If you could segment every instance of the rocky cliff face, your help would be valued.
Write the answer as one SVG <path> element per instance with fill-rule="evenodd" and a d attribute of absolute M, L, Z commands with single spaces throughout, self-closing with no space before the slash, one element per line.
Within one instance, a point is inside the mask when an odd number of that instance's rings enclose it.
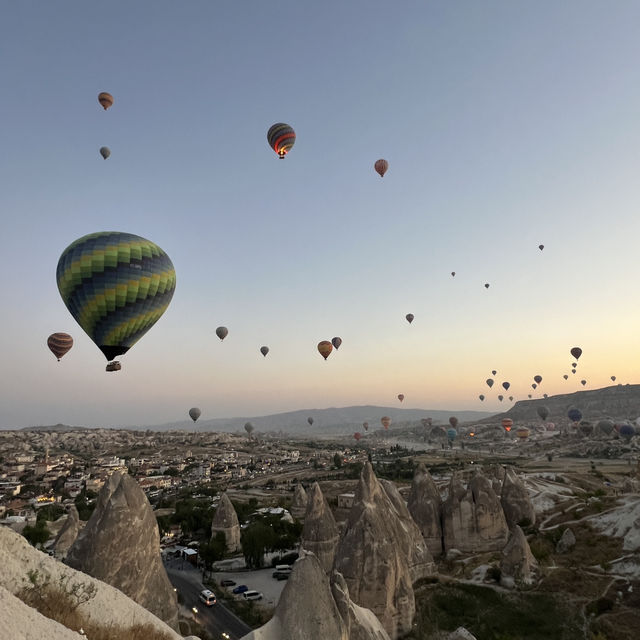
<path fill-rule="evenodd" d="M 333 568 L 343 575 L 352 599 L 361 606 L 372 610 L 389 635 L 394 640 L 410 630 L 416 609 L 407 549 L 408 536 L 399 534 L 404 525 L 398 517 L 396 508 L 376 477 L 370 463 L 366 463 L 357 488 L 354 503 L 348 517 L 345 530 L 339 542 Z"/>
<path fill-rule="evenodd" d="M 80 524 L 79 515 L 75 505 L 72 505 L 66 520 L 56 538 L 53 546 L 56 557 L 64 558 L 78 536 L 80 529 Z"/>
<path fill-rule="evenodd" d="M 227 550 L 232 553 L 241 549 L 241 533 L 238 518 L 232 503 L 226 493 L 223 493 L 213 518 L 211 529 L 211 534 L 213 538 L 218 532 L 223 532 L 226 540 Z"/>
<path fill-rule="evenodd" d="M 307 493 L 301 483 L 297 483 L 295 488 L 293 500 L 291 508 L 291 514 L 295 519 L 301 520 L 305 517 L 308 501 Z"/>
<path fill-rule="evenodd" d="M 396 538 L 406 551 L 407 560 L 412 584 L 422 578 L 433 575 L 435 571 L 435 564 L 420 530 L 411 515 L 396 485 L 392 481 L 381 479 L 380 483 L 395 509 L 395 514 L 397 518 L 396 527 Z"/>
<path fill-rule="evenodd" d="M 536 516 L 534 508 L 528 492 L 522 480 L 513 469 L 509 468 L 506 471 L 502 485 L 501 497 L 500 499 L 508 526 L 512 527 L 524 521 L 534 524 Z"/>
<path fill-rule="evenodd" d="M 286 584 L 272 618 L 264 626 L 249 633 L 241 640 L 296 640 L 316 638 L 325 640 L 389 640 L 389 637 L 373 614 L 351 602 L 345 580 L 338 574 L 333 574 L 331 583 L 314 554 L 303 552 L 294 565 L 293 570 Z"/>
<path fill-rule="evenodd" d="M 37 573 L 40 583 L 79 585 L 95 589 L 95 597 L 79 606 L 78 611 L 97 625 L 113 629 L 116 636 L 119 628 L 128 628 L 138 624 L 151 624 L 159 633 L 163 633 L 175 640 L 181 640 L 181 636 L 147 610 L 135 602 L 117 589 L 86 574 L 75 570 L 59 561 L 35 549 L 20 535 L 5 527 L 0 528 L 0 587 L 15 595 L 29 583 L 28 574 Z M 40 615 L 32 609 L 13 601 L 9 598 L 0 597 L 0 637 L 13 639 L 24 638 L 31 640 L 52 640 L 56 637 L 48 619 L 42 620 Z M 19 635 L 8 632 L 16 621 L 19 629 L 33 634 Z M 61 640 L 67 636 L 62 631 Z M 6 620 L 13 621 L 8 625 Z"/>
<path fill-rule="evenodd" d="M 431 476 L 422 462 L 415 471 L 407 506 L 410 513 L 420 530 L 429 550 L 433 556 L 440 555 L 442 551 L 442 528 L 441 524 L 442 510 L 442 503 L 440 494 Z"/>
<path fill-rule="evenodd" d="M 511 529 L 509 540 L 503 551 L 500 565 L 501 573 L 501 585 L 509 587 L 521 584 L 530 584 L 534 581 L 538 565 L 532 553 L 525 535 L 520 527 L 516 525 Z"/>
<path fill-rule="evenodd" d="M 301 547 L 306 550 L 315 554 L 325 573 L 329 574 L 334 560 L 335 552 L 339 537 L 339 531 L 331 510 L 317 482 L 311 486 L 301 539 Z"/>
<path fill-rule="evenodd" d="M 449 486 L 449 494 L 443 505 L 443 536 L 445 552 L 455 548 L 464 553 L 473 553 L 502 550 L 508 540 L 508 529 L 501 503 L 493 490 L 491 482 L 480 473 L 475 474 L 465 490 L 457 473 L 454 473 Z"/>
<path fill-rule="evenodd" d="M 87 524 L 70 549 L 67 556 L 67 564 L 117 588 L 171 626 L 177 628 L 178 613 L 176 595 L 169 581 L 160 556 L 159 533 L 155 516 L 143 491 L 132 477 L 122 472 L 116 472 L 110 476 L 98 495 L 97 505 Z"/>

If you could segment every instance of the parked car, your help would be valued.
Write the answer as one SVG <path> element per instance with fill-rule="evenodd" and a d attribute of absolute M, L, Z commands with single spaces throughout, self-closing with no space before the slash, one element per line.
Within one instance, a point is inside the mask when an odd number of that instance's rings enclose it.
<path fill-rule="evenodd" d="M 257 591 L 253 590 L 249 590 L 243 593 L 243 597 L 247 600 L 259 600 L 263 598 L 263 594 Z"/>
<path fill-rule="evenodd" d="M 288 579 L 290 574 L 286 573 L 274 572 L 273 576 L 276 580 L 280 581 Z"/>
<path fill-rule="evenodd" d="M 236 582 L 230 579 L 223 579 L 220 583 L 222 587 L 235 586 L 236 584 Z"/>
<path fill-rule="evenodd" d="M 209 590 L 204 590 L 199 593 L 199 599 L 207 606 L 211 606 L 216 604 L 217 600 L 215 594 Z"/>
<path fill-rule="evenodd" d="M 233 593 L 236 594 L 238 594 L 243 593 L 248 591 L 248 587 L 245 585 L 239 585 L 233 589 Z"/>

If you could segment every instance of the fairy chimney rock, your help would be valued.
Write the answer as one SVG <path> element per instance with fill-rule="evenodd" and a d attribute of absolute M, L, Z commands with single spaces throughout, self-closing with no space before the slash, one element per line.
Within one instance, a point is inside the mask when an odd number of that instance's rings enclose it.
<path fill-rule="evenodd" d="M 241 549 L 240 532 L 240 527 L 236 512 L 226 492 L 222 495 L 212 521 L 211 530 L 211 536 L 214 537 L 219 532 L 225 533 L 226 545 L 227 551 L 232 553 Z"/>
<path fill-rule="evenodd" d="M 363 469 L 355 495 L 354 505 L 350 511 L 345 529 L 337 546 L 333 569 L 343 575 L 351 598 L 360 606 L 371 610 L 382 624 L 389 636 L 393 640 L 405 634 L 411 629 L 415 611 L 415 599 L 412 584 L 412 569 L 410 565 L 408 545 L 409 537 L 400 533 L 404 526 L 393 503 L 374 474 L 371 464 L 367 462 Z"/>
<path fill-rule="evenodd" d="M 429 550 L 433 556 L 440 555 L 442 551 L 442 529 L 441 525 L 442 503 L 440 494 L 430 474 L 422 462 L 416 470 L 411 487 L 407 506 L 410 513 L 420 530 Z"/>
<path fill-rule="evenodd" d="M 535 522 L 535 511 L 527 490 L 522 480 L 513 469 L 509 468 L 506 471 L 502 486 L 501 497 L 501 502 L 507 523 L 511 527 L 526 522 L 533 525 Z"/>
<path fill-rule="evenodd" d="M 291 514 L 295 519 L 301 520 L 305 517 L 308 501 L 308 496 L 302 484 L 298 483 L 295 488 L 291 510 Z"/>
<path fill-rule="evenodd" d="M 509 539 L 503 551 L 500 565 L 501 573 L 501 583 L 503 586 L 510 587 L 521 584 L 528 585 L 534 581 L 538 565 L 532 553 L 525 535 L 519 526 L 515 525 L 511 530 Z"/>
<path fill-rule="evenodd" d="M 310 489 L 301 540 L 301 547 L 306 550 L 315 554 L 325 573 L 329 574 L 333 564 L 336 547 L 339 537 L 339 530 L 330 508 L 317 482 L 315 482 Z"/>
<path fill-rule="evenodd" d="M 68 565 L 115 587 L 172 627 L 177 628 L 178 611 L 176 594 L 168 578 L 161 559 L 159 531 L 155 516 L 146 496 L 136 481 L 125 472 L 117 471 L 108 478 L 98 495 L 96 507 L 89 520 L 69 550 L 66 560 Z"/>
<path fill-rule="evenodd" d="M 75 541 L 80 531 L 80 523 L 78 511 L 75 505 L 71 505 L 67 518 L 61 528 L 56 538 L 53 546 L 55 554 L 58 558 L 64 558 Z"/>
<path fill-rule="evenodd" d="M 449 486 L 449 494 L 443 505 L 443 532 L 444 550 L 456 549 L 464 553 L 475 553 L 502 550 L 507 542 L 509 531 L 501 504 L 493 489 L 490 481 L 480 473 L 474 475 L 465 490 L 457 473 L 454 473 Z"/>

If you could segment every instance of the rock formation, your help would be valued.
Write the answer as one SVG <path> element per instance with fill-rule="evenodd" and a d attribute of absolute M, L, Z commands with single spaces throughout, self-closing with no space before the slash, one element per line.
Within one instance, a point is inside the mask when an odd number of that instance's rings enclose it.
<path fill-rule="evenodd" d="M 176 595 L 168 578 L 161 559 L 159 533 L 156 518 L 143 491 L 131 476 L 123 472 L 115 472 L 107 480 L 98 495 L 96 507 L 87 524 L 68 552 L 66 561 L 68 565 L 103 581 L 117 588 L 171 626 L 177 628 L 178 611 Z"/>
<path fill-rule="evenodd" d="M 114 587 L 72 568 L 32 547 L 25 538 L 6 527 L 0 527 L 0 586 L 15 595 L 29 583 L 28 574 L 37 573 L 40 584 L 48 582 L 52 585 L 58 585 L 62 583 L 85 586 L 95 589 L 95 597 L 79 606 L 78 611 L 82 616 L 103 627 L 110 627 L 116 637 L 118 628 L 126 628 L 136 625 L 150 624 L 160 634 L 166 634 L 171 640 L 183 640 L 181 636 L 147 610 L 138 604 Z M 33 636 L 8 633 L 2 634 L 12 627 L 5 624 L 5 616 L 12 616 L 13 605 L 8 602 L 6 608 L 3 597 L 0 606 L 0 637 L 15 639 L 20 638 L 53 640 L 56 636 L 38 625 L 32 614 L 16 612 L 24 622 L 23 629 L 34 630 Z"/>
<path fill-rule="evenodd" d="M 560 539 L 556 545 L 556 553 L 563 554 L 568 552 L 576 545 L 576 540 L 575 536 L 573 532 L 570 528 L 566 528 L 563 533 Z"/>
<path fill-rule="evenodd" d="M 381 479 L 380 483 L 394 507 L 398 522 L 396 538 L 405 550 L 412 583 L 435 573 L 435 564 L 419 528 L 413 519 L 395 483 L 389 480 Z"/>
<path fill-rule="evenodd" d="M 316 556 L 325 573 L 329 574 L 333 564 L 336 547 L 339 537 L 339 531 L 331 510 L 317 482 L 311 486 L 301 539 L 301 547 L 307 551 L 313 552 Z"/>
<path fill-rule="evenodd" d="M 301 520 L 305 517 L 308 501 L 308 496 L 302 484 L 298 483 L 295 488 L 291 510 L 291 515 L 296 519 Z"/>
<path fill-rule="evenodd" d="M 235 509 L 225 491 L 222 495 L 212 521 L 211 530 L 212 538 L 219 532 L 223 532 L 225 536 L 227 551 L 232 553 L 241 549 L 241 544 L 240 540 L 241 536 L 239 523 Z"/>
<path fill-rule="evenodd" d="M 351 601 L 345 581 L 340 574 L 334 573 L 331 582 L 314 554 L 303 552 L 294 565 L 293 570 L 283 590 L 273 616 L 265 625 L 249 633 L 241 640 L 299 640 L 305 638 L 320 638 L 328 640 L 390 640 L 388 636 L 372 612 L 358 606 Z"/>
<path fill-rule="evenodd" d="M 513 469 L 509 468 L 506 471 L 503 483 L 502 482 L 501 502 L 507 523 L 510 528 L 527 520 L 529 524 L 534 524 L 536 516 L 534 508 L 528 492 L 522 480 L 517 475 Z"/>
<path fill-rule="evenodd" d="M 78 536 L 80 529 L 80 523 L 78 511 L 75 505 L 71 505 L 68 515 L 54 542 L 53 547 L 56 557 L 64 558 Z"/>
<path fill-rule="evenodd" d="M 509 539 L 503 551 L 500 565 L 501 573 L 501 585 L 509 587 L 520 584 L 530 584 L 534 581 L 537 568 L 537 562 L 532 553 L 525 535 L 519 526 L 515 525 L 511 530 Z"/>
<path fill-rule="evenodd" d="M 370 463 L 365 463 L 355 495 L 354 505 L 349 514 L 345 529 L 336 549 L 334 569 L 343 575 L 352 599 L 361 606 L 372 610 L 393 640 L 410 630 L 415 612 L 415 600 L 412 584 L 412 574 L 409 565 L 407 544 L 411 538 L 404 531 L 404 524 L 398 516 L 396 508 L 376 477 Z"/>
<path fill-rule="evenodd" d="M 466 491 L 457 473 L 453 474 L 449 488 L 449 494 L 443 505 L 443 538 L 445 553 L 452 549 L 457 549 L 464 553 L 473 553 L 502 550 L 508 540 L 508 528 L 501 504 L 493 489 L 490 481 L 478 471 L 472 478 Z"/>
<path fill-rule="evenodd" d="M 416 470 L 411 487 L 407 506 L 410 513 L 420 530 L 429 550 L 433 556 L 442 555 L 442 528 L 441 524 L 442 510 L 442 503 L 440 494 L 431 476 L 422 462 Z"/>

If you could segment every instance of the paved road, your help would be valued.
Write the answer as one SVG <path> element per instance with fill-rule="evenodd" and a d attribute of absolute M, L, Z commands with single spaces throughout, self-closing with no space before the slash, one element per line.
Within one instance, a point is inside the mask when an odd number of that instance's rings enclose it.
<path fill-rule="evenodd" d="M 232 612 L 219 602 L 215 605 L 208 607 L 198 599 L 199 592 L 204 589 L 201 580 L 201 573 L 196 570 L 186 568 L 182 570 L 164 565 L 170 580 L 182 597 L 184 605 L 190 612 L 194 606 L 198 611 L 196 618 L 197 622 L 205 628 L 215 640 L 223 639 L 222 633 L 226 632 L 231 640 L 238 640 L 251 631 L 250 627 L 243 622 Z"/>

